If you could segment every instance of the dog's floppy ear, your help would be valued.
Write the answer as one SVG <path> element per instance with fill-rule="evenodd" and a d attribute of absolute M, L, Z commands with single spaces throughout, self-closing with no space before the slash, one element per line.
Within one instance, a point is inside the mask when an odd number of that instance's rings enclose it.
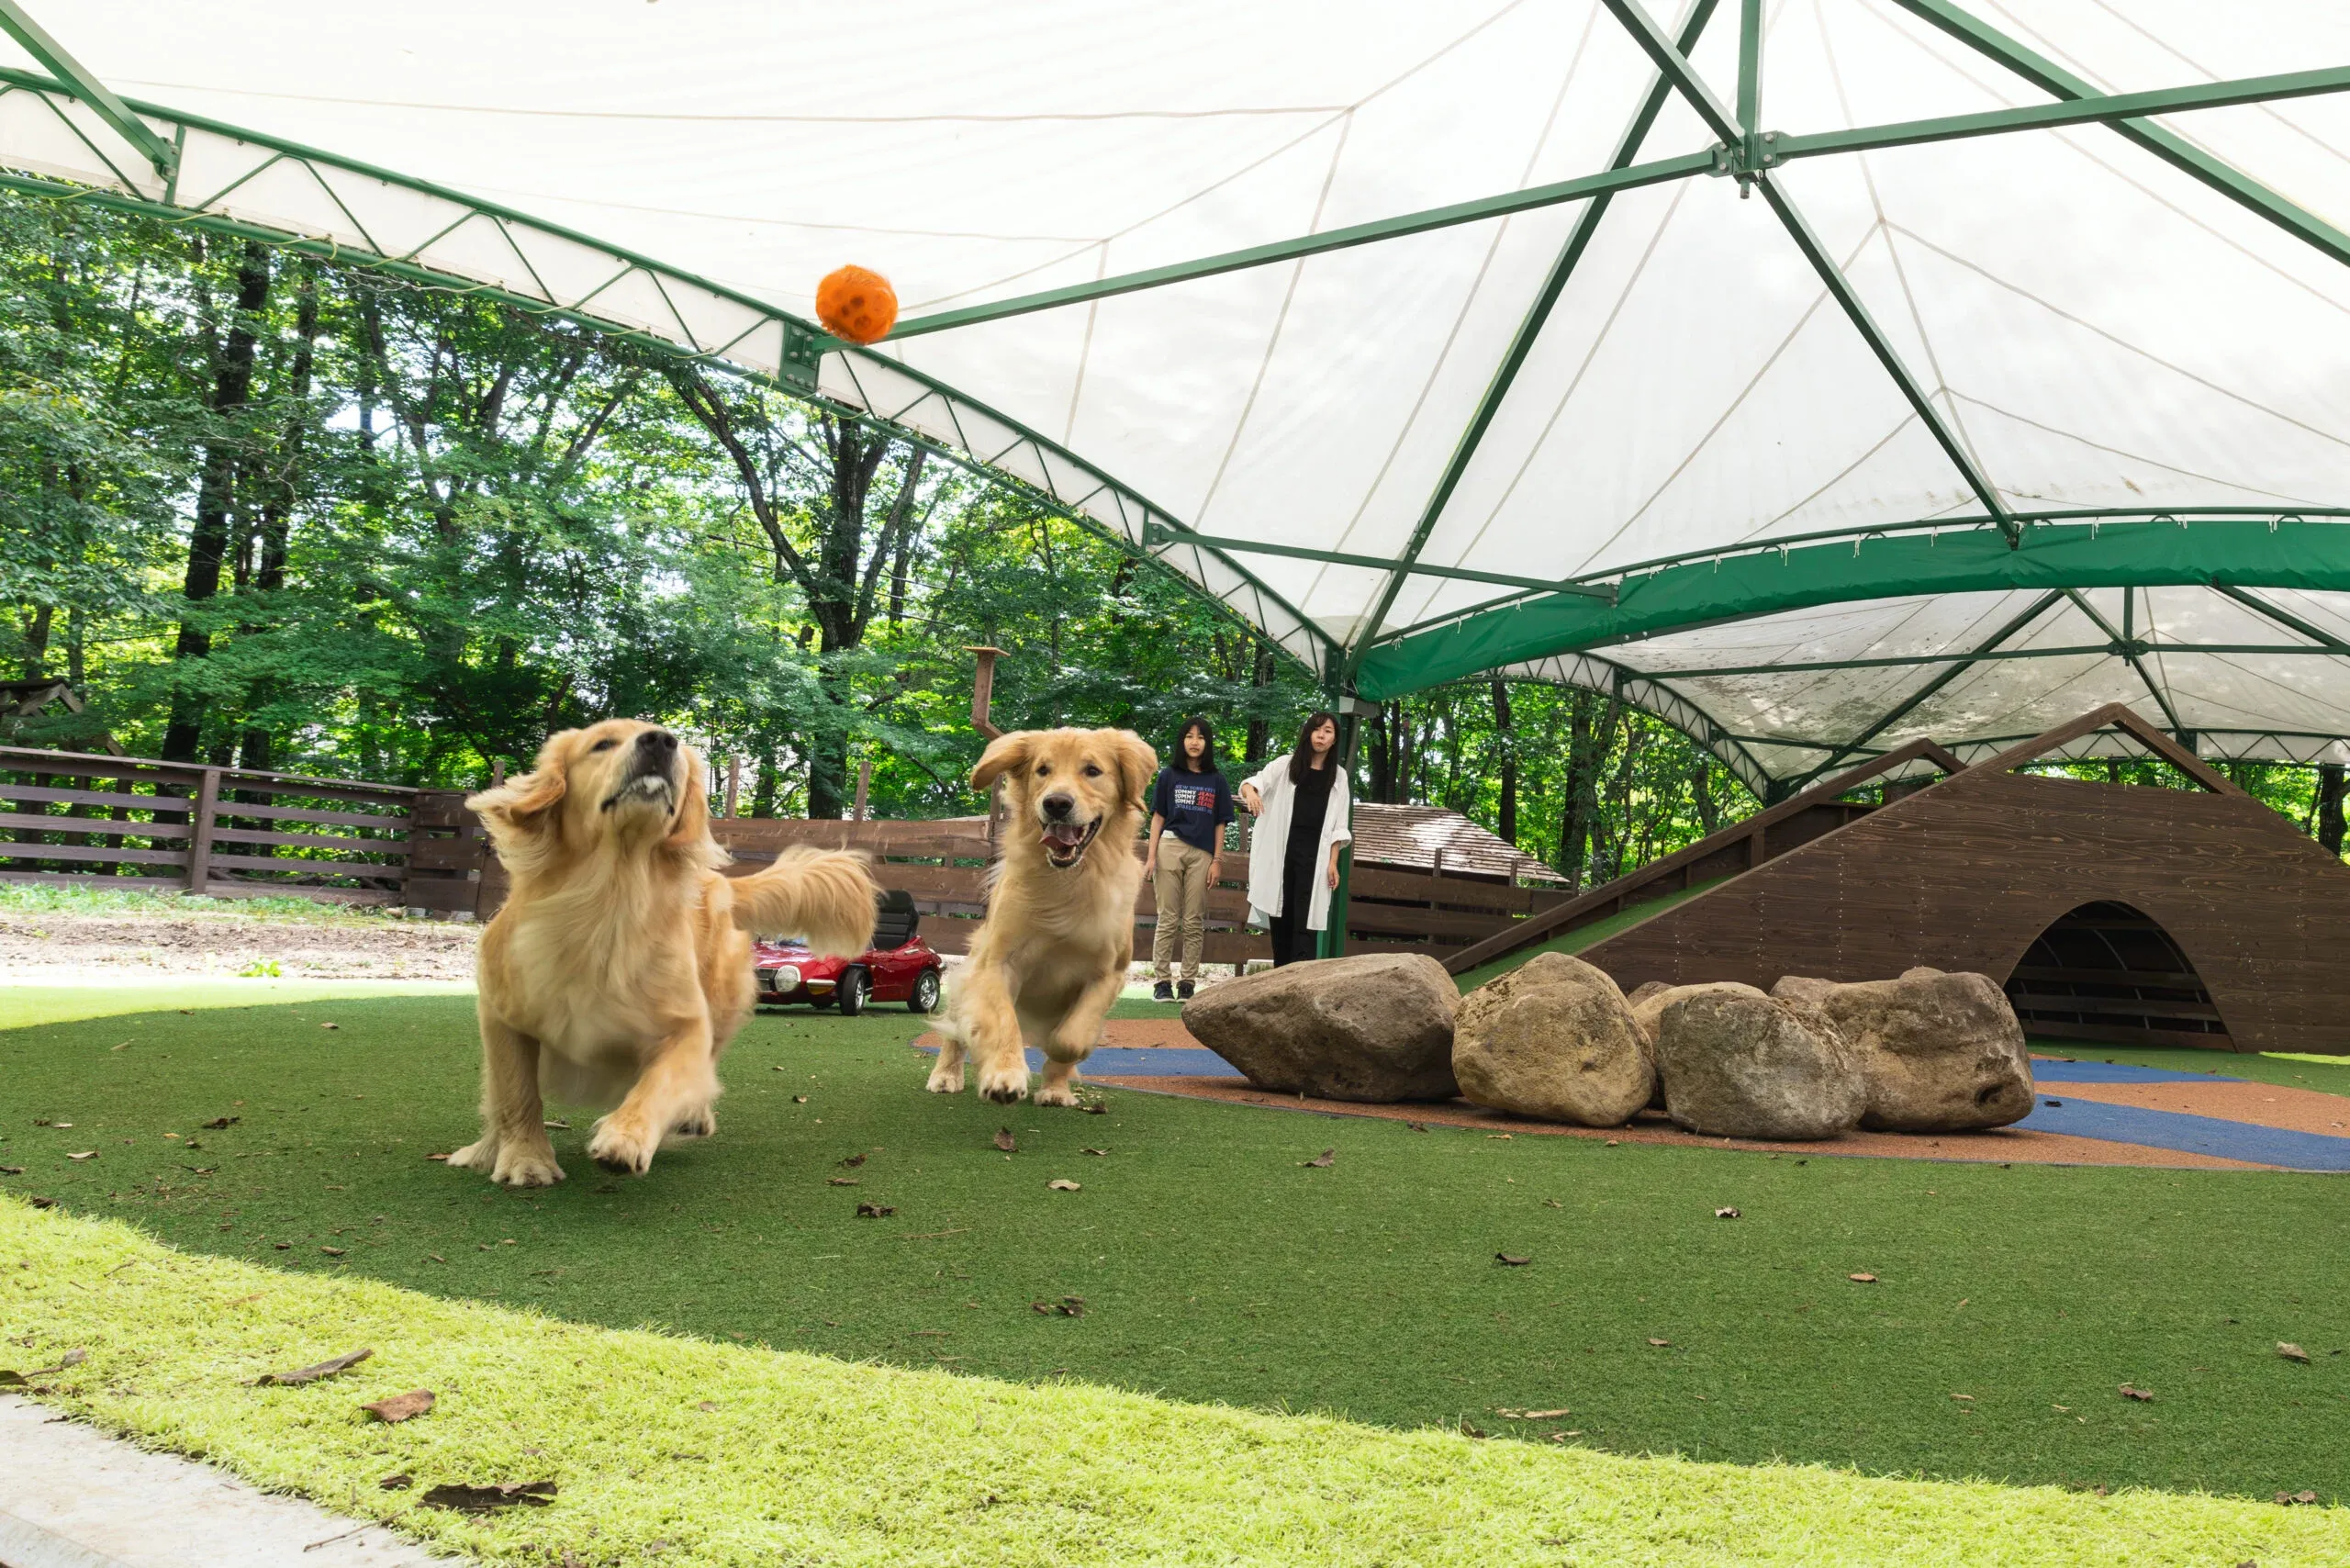
<path fill-rule="evenodd" d="M 1158 758 L 1153 747 L 1132 730 L 1113 732 L 1124 801 L 1137 809 L 1147 802 L 1158 771 Z"/>
<path fill-rule="evenodd" d="M 494 840 L 502 846 L 535 836 L 553 824 L 554 810 L 567 792 L 567 741 L 576 731 L 565 731 L 550 737 L 540 751 L 532 772 L 509 778 L 497 788 L 467 797 L 465 805 L 480 816 Z"/>
<path fill-rule="evenodd" d="M 708 778 L 706 764 L 698 751 L 688 745 L 679 747 L 685 765 L 685 777 L 671 829 L 665 842 L 669 848 L 690 851 L 707 843 L 713 853 L 717 849 L 709 829 Z"/>
<path fill-rule="evenodd" d="M 1024 767 L 1030 759 L 1035 735 L 1033 732 L 1015 732 L 999 736 L 990 744 L 969 778 L 970 788 L 982 791 L 990 790 L 997 779 L 1009 772 Z"/>

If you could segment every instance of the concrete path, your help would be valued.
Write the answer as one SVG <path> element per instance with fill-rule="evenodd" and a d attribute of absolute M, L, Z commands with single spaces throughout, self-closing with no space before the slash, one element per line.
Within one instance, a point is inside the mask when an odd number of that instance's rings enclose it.
<path fill-rule="evenodd" d="M 265 1494 L 211 1467 L 173 1456 L 148 1452 L 20 1398 L 0 1395 L 0 1568 L 445 1568 L 460 1560 L 434 1556 L 383 1529 L 327 1513 L 307 1501 Z"/>

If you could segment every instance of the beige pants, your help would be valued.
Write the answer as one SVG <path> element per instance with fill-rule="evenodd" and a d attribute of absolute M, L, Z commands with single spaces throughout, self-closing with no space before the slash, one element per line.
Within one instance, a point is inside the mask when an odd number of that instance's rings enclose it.
<path fill-rule="evenodd" d="M 1199 975 L 1203 939 L 1203 921 L 1210 883 L 1211 855 L 1166 832 L 1159 841 L 1154 889 L 1157 913 L 1153 945 L 1153 979 L 1158 980 L 1169 980 L 1180 929 L 1182 956 L 1182 979 L 1195 982 Z"/>

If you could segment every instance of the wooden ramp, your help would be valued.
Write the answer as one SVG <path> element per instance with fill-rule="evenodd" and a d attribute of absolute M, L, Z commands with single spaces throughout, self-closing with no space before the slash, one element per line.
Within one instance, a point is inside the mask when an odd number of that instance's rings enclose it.
<path fill-rule="evenodd" d="M 1766 989 L 1786 973 L 1852 980 L 1889 978 L 1915 965 L 1986 973 L 2007 985 L 2030 1034 L 2098 1041 L 2350 1055 L 2350 869 L 2124 706 L 2115 703 L 1968 768 L 1930 742 L 1917 742 L 1462 952 L 1447 966 L 1458 974 L 1716 877 L 1727 879 L 1580 951 L 1628 990 L 1645 981 L 1742 980 Z M 2203 786 L 2188 791 L 2021 775 L 2012 769 L 2108 727 L 2125 732 Z M 1872 808 L 1837 801 L 1843 792 L 1922 756 L 1946 769 L 1943 779 Z"/>

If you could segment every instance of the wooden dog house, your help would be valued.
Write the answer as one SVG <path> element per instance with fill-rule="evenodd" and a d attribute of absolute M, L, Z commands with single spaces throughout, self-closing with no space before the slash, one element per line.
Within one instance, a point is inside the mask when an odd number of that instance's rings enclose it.
<path fill-rule="evenodd" d="M 1469 947 L 1447 964 L 1457 974 L 1654 901 L 1659 912 L 1579 950 L 1628 990 L 1645 981 L 1740 980 L 1766 988 L 1787 973 L 1851 980 L 1887 978 L 1915 965 L 1986 973 L 2005 984 L 2029 1035 L 2095 1041 L 2350 1055 L 2350 868 L 2125 706 L 2115 703 L 1971 767 L 1929 741 L 1913 742 L 1620 879 Z M 2128 734 L 2202 787 L 2189 790 L 2112 784 L 2014 772 L 2083 736 L 2109 728 Z M 1858 785 L 1923 761 L 1943 769 L 1943 778 L 1870 806 L 1840 799 Z"/>

